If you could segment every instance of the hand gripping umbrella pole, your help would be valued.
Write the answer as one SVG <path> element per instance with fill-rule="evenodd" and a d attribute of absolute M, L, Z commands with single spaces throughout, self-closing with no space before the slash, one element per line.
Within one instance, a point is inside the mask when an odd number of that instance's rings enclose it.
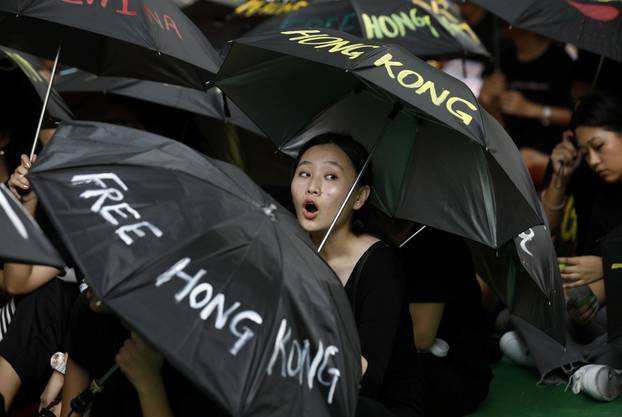
<path fill-rule="evenodd" d="M 102 391 L 104 388 L 104 383 L 120 368 L 116 363 L 100 378 L 92 381 L 89 387 L 82 392 L 76 397 L 72 399 L 70 404 L 71 410 L 67 417 L 70 417 L 74 412 L 76 413 L 83 414 L 91 404 L 95 395 Z"/>
<path fill-rule="evenodd" d="M 380 132 L 378 140 L 374 144 L 364 164 L 360 170 L 353 184 L 338 211 L 317 250 L 317 253 L 320 253 L 324 246 L 337 221 L 342 213 L 347 203 L 351 197 L 361 178 L 368 166 L 376 150 L 378 144 L 384 135 L 389 125 L 395 118 L 402 107 L 401 103 L 396 102 L 387 118 L 383 127 Z"/>
<path fill-rule="evenodd" d="M 61 49 L 61 45 L 59 44 L 55 58 L 53 68 L 50 77 L 40 116 L 29 157 L 29 160 L 32 161 L 42 124 L 44 118 L 47 105 L 56 72 L 57 65 L 59 60 Z"/>

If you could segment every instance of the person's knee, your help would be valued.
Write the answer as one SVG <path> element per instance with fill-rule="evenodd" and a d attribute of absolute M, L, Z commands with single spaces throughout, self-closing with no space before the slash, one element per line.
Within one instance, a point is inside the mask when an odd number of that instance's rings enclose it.
<path fill-rule="evenodd" d="M 4 357 L 0 356 L 0 396 L 2 396 L 2 401 L 5 406 L 1 409 L 6 412 L 11 404 L 21 385 L 21 379 L 13 367 Z M 2 416 L 1 412 L 0 416 Z"/>

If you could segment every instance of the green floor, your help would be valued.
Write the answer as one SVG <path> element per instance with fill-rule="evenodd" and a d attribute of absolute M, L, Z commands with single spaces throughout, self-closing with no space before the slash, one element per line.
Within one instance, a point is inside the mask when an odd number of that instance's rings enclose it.
<path fill-rule="evenodd" d="M 534 370 L 520 367 L 510 364 L 506 358 L 499 363 L 493 368 L 495 376 L 491 385 L 490 394 L 478 412 L 470 415 L 470 417 L 603 417 L 622 417 L 622 398 L 609 403 L 603 403 L 592 400 L 584 395 L 573 395 L 570 390 L 564 393 L 564 386 L 536 386 L 537 377 Z"/>

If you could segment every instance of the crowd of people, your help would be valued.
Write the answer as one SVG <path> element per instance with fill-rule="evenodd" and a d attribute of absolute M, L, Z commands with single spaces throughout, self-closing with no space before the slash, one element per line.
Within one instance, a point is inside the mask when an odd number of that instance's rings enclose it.
<path fill-rule="evenodd" d="M 263 176 L 261 163 L 251 161 L 261 185 L 294 214 L 318 248 L 359 173 L 363 173 L 319 254 L 342 282 L 355 320 L 362 350 L 358 416 L 463 416 L 475 411 L 488 396 L 493 364 L 504 354 L 519 365 L 539 367 L 542 382 L 567 383 L 575 394 L 583 393 L 603 401 L 615 400 L 622 390 L 622 338 L 608 337 L 607 301 L 617 300 L 618 293 L 608 293 L 607 266 L 603 264 L 602 244 L 622 223 L 622 94 L 616 93 L 616 81 L 603 72 L 593 90 L 591 84 L 595 69 L 593 56 L 519 28 L 500 27 L 502 40 L 489 36 L 497 22 L 479 8 L 466 3 L 462 11 L 484 42 L 500 42 L 499 63 L 472 63 L 477 69 L 468 80 L 482 105 L 508 130 L 529 170 L 555 240 L 567 303 L 568 357 L 533 360 L 542 340 L 513 328 L 497 298 L 477 274 L 465 239 L 428 227 L 401 248 L 400 244 L 422 225 L 387 217 L 371 205 L 373 166 L 364 167 L 369 152 L 351 137 L 329 132 L 313 138 L 302 147 L 295 161 L 280 159 L 282 177 L 275 183 Z M 116 363 L 121 371 L 93 401 L 90 416 L 163 416 L 226 415 L 136 333 L 112 314 L 90 289 L 79 289 L 80 275 L 32 190 L 27 174 L 36 160 L 24 155 L 38 103 L 25 99 L 18 90 L 3 96 L 0 111 L 0 182 L 5 182 L 64 257 L 67 266 L 62 270 L 47 266 L 3 262 L 0 275 L 0 416 L 32 403 L 49 416 L 81 415 L 84 411 L 72 400 Z M 108 97 L 102 105 L 73 109 L 78 117 L 88 108 L 86 117 L 177 137 L 199 150 L 218 154 L 201 139 L 206 130 L 239 151 L 217 155 L 248 169 L 252 155 L 244 154 L 245 132 L 233 133 L 219 125 L 217 134 L 194 116 L 188 128 L 186 116 L 158 118 L 156 107 L 133 99 Z M 49 119 L 39 137 L 42 147 L 54 139 L 55 124 Z M 2 64 L 0 75 L 18 69 Z M 266 151 L 266 163 L 275 164 L 271 151 Z"/>

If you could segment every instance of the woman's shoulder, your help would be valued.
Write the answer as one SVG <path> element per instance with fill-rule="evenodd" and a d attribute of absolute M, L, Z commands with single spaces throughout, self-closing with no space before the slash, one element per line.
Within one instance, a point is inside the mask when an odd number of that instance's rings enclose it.
<path fill-rule="evenodd" d="M 364 242 L 365 250 L 359 259 L 358 263 L 364 262 L 364 269 L 382 269 L 387 271 L 400 263 L 396 248 L 377 238 L 371 235 L 366 235 Z"/>

